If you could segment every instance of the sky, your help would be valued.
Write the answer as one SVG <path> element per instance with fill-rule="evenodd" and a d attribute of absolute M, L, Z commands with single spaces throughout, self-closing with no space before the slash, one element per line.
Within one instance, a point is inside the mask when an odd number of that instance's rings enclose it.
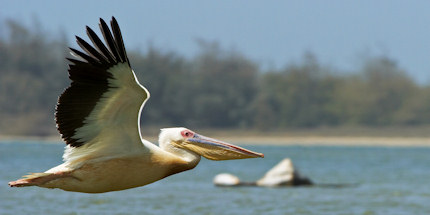
<path fill-rule="evenodd" d="M 111 16 L 115 16 L 120 25 L 127 49 L 145 50 L 151 45 L 166 51 L 173 51 L 190 58 L 200 51 L 196 42 L 199 38 L 211 42 L 217 42 L 227 50 L 232 49 L 259 63 L 264 68 L 280 68 L 294 62 L 300 62 L 305 52 L 313 52 L 321 63 L 333 66 L 338 69 L 351 72 L 360 67 L 365 57 L 386 56 L 396 61 L 401 69 L 405 71 L 420 84 L 430 84 L 430 1 L 367 0 L 354 1 L 346 0 L 316 0 L 312 1 L 302 0 L 229 0 L 211 1 L 207 0 L 155 1 L 106 0 L 102 1 L 80 0 L 67 1 L 49 0 L 44 1 L 0 0 L 0 23 L 9 18 L 20 21 L 30 26 L 35 18 L 47 32 L 57 32 L 64 31 L 71 44 L 74 43 L 74 34 L 86 38 L 85 25 L 98 29 L 99 17 L 110 20 Z"/>

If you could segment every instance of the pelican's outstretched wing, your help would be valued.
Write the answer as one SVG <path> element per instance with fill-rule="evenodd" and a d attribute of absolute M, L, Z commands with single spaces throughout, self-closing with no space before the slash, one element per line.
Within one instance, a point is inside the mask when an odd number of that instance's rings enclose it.
<path fill-rule="evenodd" d="M 92 151 L 84 153 L 94 153 L 94 151 L 105 151 L 111 153 L 122 153 L 118 151 L 132 151 L 138 148 L 144 148 L 140 136 L 139 122 L 141 109 L 149 96 L 149 92 L 138 82 L 129 62 L 124 45 L 119 26 L 116 20 L 112 17 L 111 25 L 112 33 L 104 20 L 100 18 L 100 26 L 106 45 L 102 42 L 93 30 L 87 26 L 87 33 L 92 42 L 92 46 L 76 35 L 77 42 L 84 52 L 71 48 L 71 54 L 81 59 L 66 58 L 70 61 L 68 73 L 72 83 L 59 98 L 55 114 L 57 127 L 69 149 L 77 151 Z"/>

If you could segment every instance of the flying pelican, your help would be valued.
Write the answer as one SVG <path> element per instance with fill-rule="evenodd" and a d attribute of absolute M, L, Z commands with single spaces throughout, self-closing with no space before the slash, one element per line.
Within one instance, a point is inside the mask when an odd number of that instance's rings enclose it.
<path fill-rule="evenodd" d="M 139 121 L 142 108 L 150 96 L 148 90 L 139 83 L 128 59 L 118 23 L 112 16 L 111 31 L 102 18 L 99 26 L 105 41 L 105 45 L 88 25 L 86 29 L 93 46 L 76 36 L 77 42 L 84 52 L 71 48 L 71 54 L 76 58 L 67 58 L 70 62 L 68 71 L 71 82 L 70 86 L 63 92 L 58 101 L 55 115 L 57 127 L 66 145 L 63 157 L 64 163 L 48 170 L 43 173 L 33 173 L 15 181 L 9 182 L 10 187 L 37 186 L 47 188 L 57 188 L 69 191 L 89 193 L 98 193 L 122 190 L 146 185 L 176 173 L 192 169 L 198 164 L 202 156 L 211 160 L 222 160 L 264 157 L 262 153 L 255 152 L 224 142 L 198 134 L 186 128 L 180 127 L 161 129 L 159 136 L 159 147 L 142 138 Z"/>

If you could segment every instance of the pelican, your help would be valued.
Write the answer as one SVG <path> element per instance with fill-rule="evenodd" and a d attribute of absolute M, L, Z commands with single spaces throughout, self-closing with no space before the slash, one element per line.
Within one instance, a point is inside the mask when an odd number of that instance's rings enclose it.
<path fill-rule="evenodd" d="M 111 30 L 102 18 L 99 26 L 105 42 L 104 44 L 92 29 L 87 26 L 86 32 L 93 45 L 76 36 L 77 42 L 83 51 L 70 48 L 73 58 L 66 58 L 70 62 L 68 71 L 71 84 L 59 97 L 55 113 L 57 128 L 66 145 L 63 157 L 64 163 L 50 169 L 42 173 L 32 173 L 8 184 L 12 187 L 37 186 L 45 188 L 57 188 L 67 191 L 90 193 L 99 193 L 122 190 L 146 185 L 177 173 L 192 169 L 198 164 L 202 156 L 211 160 L 225 160 L 264 157 L 262 153 L 255 152 L 221 141 L 201 135 L 187 128 L 179 127 L 161 129 L 158 146 L 142 138 L 139 121 L 143 106 L 150 97 L 148 90 L 139 83 L 127 56 L 120 29 L 116 19 L 112 16 Z"/>

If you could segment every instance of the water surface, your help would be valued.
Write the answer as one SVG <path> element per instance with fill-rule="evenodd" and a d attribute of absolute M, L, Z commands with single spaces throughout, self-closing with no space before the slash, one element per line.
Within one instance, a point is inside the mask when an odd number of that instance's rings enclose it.
<path fill-rule="evenodd" d="M 61 163 L 63 144 L 49 144 L 41 142 L 2 142 L 0 146 L 0 214 L 157 214 L 327 214 L 361 214 L 365 215 L 382 214 L 430 214 L 430 148 L 376 147 L 258 146 L 246 146 L 251 149 L 265 154 L 265 158 L 229 161 L 210 161 L 203 159 L 195 169 L 172 176 L 147 186 L 128 190 L 101 194 L 85 194 L 33 187 L 23 188 L 9 188 L 7 182 L 16 179 L 29 172 L 41 172 Z M 212 183 L 213 176 L 225 172 L 233 173 L 243 180 L 251 181 L 256 180 L 285 157 L 290 157 L 302 174 L 309 177 L 316 183 L 326 184 L 349 183 L 358 185 L 341 188 L 313 187 L 279 188 L 265 188 L 251 187 L 225 188 L 215 187 Z"/>

